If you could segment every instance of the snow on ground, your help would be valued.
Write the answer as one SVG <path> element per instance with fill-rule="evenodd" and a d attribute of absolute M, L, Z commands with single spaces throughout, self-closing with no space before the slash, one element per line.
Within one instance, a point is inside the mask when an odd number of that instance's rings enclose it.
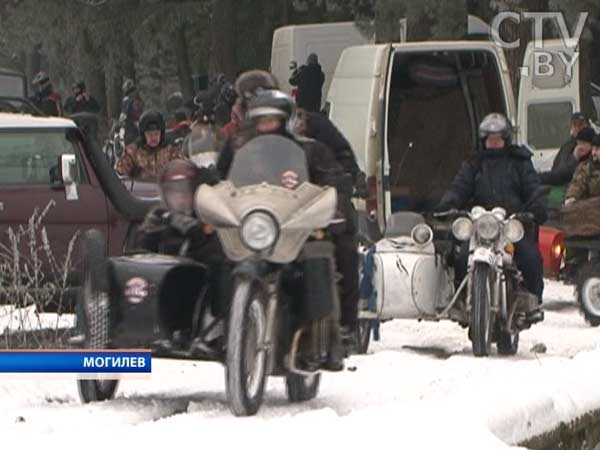
<path fill-rule="evenodd" d="M 549 282 L 546 293 L 546 321 L 522 333 L 520 351 L 515 357 L 473 358 L 465 329 L 449 322 L 429 323 L 410 321 L 393 321 L 382 325 L 382 341 L 372 343 L 369 355 L 352 357 L 344 373 L 324 375 L 319 396 L 311 402 L 292 405 L 287 402 L 282 379 L 270 378 L 264 405 L 256 417 L 240 419 L 232 416 L 227 407 L 222 366 L 212 363 L 154 360 L 152 380 L 123 380 L 116 400 L 90 405 L 81 405 L 74 380 L 52 376 L 0 377 L 0 434 L 5 442 L 13 439 L 24 447 L 64 448 L 65 443 L 82 440 L 86 448 L 125 448 L 126 444 L 154 448 L 178 445 L 277 448 L 334 447 L 351 448 L 376 445 L 382 448 L 505 449 L 527 438 L 550 430 L 560 423 L 600 407 L 600 385 L 594 379 L 600 371 L 600 330 L 589 327 L 580 315 L 569 288 Z M 548 347 L 545 354 L 531 353 L 532 346 L 542 342 Z"/>
<path fill-rule="evenodd" d="M 32 305 L 25 308 L 17 308 L 7 305 L 0 305 L 0 333 L 7 331 L 19 331 L 45 329 L 52 329 L 72 327 L 74 323 L 74 315 L 63 315 L 59 316 L 49 313 L 37 313 L 35 305 Z"/>

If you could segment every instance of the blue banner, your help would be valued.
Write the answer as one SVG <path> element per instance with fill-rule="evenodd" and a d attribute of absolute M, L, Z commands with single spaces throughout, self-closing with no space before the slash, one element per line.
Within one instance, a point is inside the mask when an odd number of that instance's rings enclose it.
<path fill-rule="evenodd" d="M 0 373 L 74 373 L 78 374 L 89 373 L 112 373 L 116 374 L 123 373 L 151 373 L 151 352 L 147 350 L 138 350 L 134 351 L 124 350 L 73 350 L 62 351 L 0 350 Z"/>

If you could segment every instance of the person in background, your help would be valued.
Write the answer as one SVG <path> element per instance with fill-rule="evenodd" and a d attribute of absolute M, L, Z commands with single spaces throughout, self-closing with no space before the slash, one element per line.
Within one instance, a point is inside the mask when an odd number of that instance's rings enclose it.
<path fill-rule="evenodd" d="M 134 81 L 132 79 L 128 79 L 123 83 L 122 90 L 124 96 L 122 100 L 121 109 L 119 120 L 123 125 L 125 129 L 125 135 L 124 142 L 126 146 L 134 142 L 138 137 L 140 133 L 138 129 L 138 124 L 144 110 L 144 103 L 140 96 Z"/>
<path fill-rule="evenodd" d="M 300 108 L 315 112 L 319 112 L 321 108 L 322 96 L 322 88 L 325 80 L 325 76 L 319 63 L 317 54 L 311 53 L 307 59 L 307 63 L 294 71 L 288 82 L 293 86 L 297 86 L 296 104 Z"/>
<path fill-rule="evenodd" d="M 182 158 L 181 151 L 175 146 L 166 144 L 165 122 L 161 112 L 150 110 L 143 113 L 140 122 L 140 137 L 137 142 L 127 146 L 123 155 L 117 162 L 116 169 L 119 174 L 134 179 L 145 181 L 156 182 L 161 172 L 168 162 L 173 160 Z"/>
<path fill-rule="evenodd" d="M 69 96 L 65 102 L 64 107 L 64 111 L 68 114 L 74 114 L 82 112 L 87 112 L 96 114 L 101 110 L 100 106 L 94 97 L 90 96 L 86 89 L 85 81 L 78 81 L 72 85 L 72 96 Z"/>
<path fill-rule="evenodd" d="M 32 84 L 34 87 L 35 93 L 31 99 L 34 104 L 43 113 L 48 116 L 55 116 L 62 117 L 63 115 L 62 102 L 60 94 L 56 91 L 49 77 L 45 72 L 41 71 L 33 79 Z"/>
<path fill-rule="evenodd" d="M 592 140 L 591 145 L 591 156 L 586 160 L 579 164 L 576 170 L 572 181 L 567 189 L 565 205 L 569 205 L 578 201 L 594 197 L 600 196 L 600 135 L 596 135 Z"/>
<path fill-rule="evenodd" d="M 578 144 L 577 137 L 579 132 L 585 128 L 589 127 L 589 120 L 581 113 L 577 112 L 572 115 L 570 123 L 570 134 L 567 141 L 563 143 L 555 157 L 551 170 L 540 173 L 540 176 L 542 184 L 553 186 L 566 186 L 571 180 L 579 162 L 584 159 L 589 155 L 589 151 L 584 151 Z"/>

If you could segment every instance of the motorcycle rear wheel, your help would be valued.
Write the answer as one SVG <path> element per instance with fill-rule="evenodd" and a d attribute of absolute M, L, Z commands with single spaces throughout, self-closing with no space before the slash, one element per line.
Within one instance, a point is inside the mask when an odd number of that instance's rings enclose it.
<path fill-rule="evenodd" d="M 588 262 L 580 269 L 577 275 L 577 286 L 576 288 L 578 301 L 582 312 L 587 323 L 594 327 L 600 326 L 600 263 L 596 262 Z"/>

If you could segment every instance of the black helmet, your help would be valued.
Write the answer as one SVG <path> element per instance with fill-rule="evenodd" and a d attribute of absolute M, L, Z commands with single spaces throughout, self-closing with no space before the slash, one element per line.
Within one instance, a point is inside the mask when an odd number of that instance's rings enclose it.
<path fill-rule="evenodd" d="M 158 146 L 163 146 L 165 141 L 165 122 L 163 116 L 159 111 L 153 110 L 148 110 L 142 114 L 139 123 L 139 128 L 142 145 L 146 145 L 145 133 L 146 131 L 159 130 L 161 131 L 161 140 Z"/>
<path fill-rule="evenodd" d="M 78 91 L 82 92 L 86 90 L 86 86 L 84 81 L 80 80 L 72 84 L 72 89 L 75 90 L 77 89 Z"/>
<path fill-rule="evenodd" d="M 499 133 L 508 144 L 511 141 L 513 132 L 512 127 L 508 119 L 503 115 L 499 113 L 491 113 L 484 117 L 479 127 L 479 136 L 482 140 L 486 139 L 489 134 Z"/>
<path fill-rule="evenodd" d="M 600 134 L 598 134 L 593 138 L 592 143 L 592 145 L 596 147 L 600 147 Z"/>
<path fill-rule="evenodd" d="M 251 70 L 241 74 L 236 81 L 235 86 L 235 90 L 237 94 L 242 100 L 244 102 L 255 96 L 258 90 L 278 89 L 278 83 L 275 77 L 271 74 L 265 71 L 259 70 Z"/>
<path fill-rule="evenodd" d="M 585 142 L 592 143 L 594 138 L 596 137 L 596 134 L 593 128 L 589 127 L 585 127 L 579 131 L 576 137 L 576 140 Z"/>
<path fill-rule="evenodd" d="M 131 79 L 126 79 L 123 84 L 122 87 L 122 92 L 124 96 L 126 96 L 133 92 L 136 88 L 135 82 Z"/>
<path fill-rule="evenodd" d="M 200 170 L 191 160 L 177 159 L 169 162 L 162 171 L 159 177 L 159 185 L 162 199 L 169 209 L 176 212 L 191 214 L 193 211 L 193 197 L 196 189 L 200 183 Z"/>

